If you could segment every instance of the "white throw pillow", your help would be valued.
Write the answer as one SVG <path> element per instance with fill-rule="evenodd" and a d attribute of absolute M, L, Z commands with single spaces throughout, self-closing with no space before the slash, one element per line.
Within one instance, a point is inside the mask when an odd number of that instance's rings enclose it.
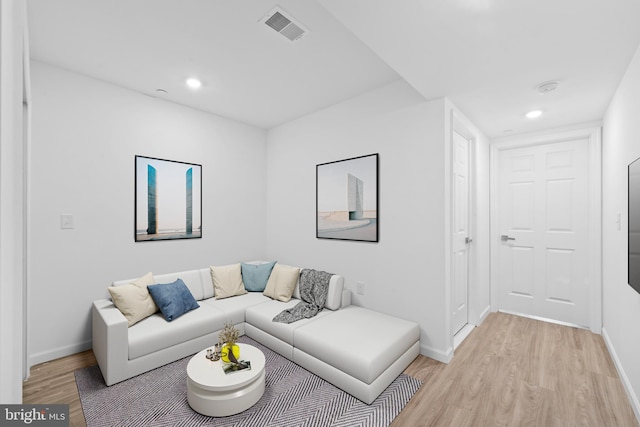
<path fill-rule="evenodd" d="M 149 316 L 157 312 L 158 308 L 146 287 L 155 283 L 151 271 L 142 277 L 135 280 L 131 283 L 126 285 L 107 287 L 114 305 L 120 310 L 127 320 L 129 327 Z"/>
<path fill-rule="evenodd" d="M 247 294 L 242 278 L 241 269 L 241 263 L 223 266 L 209 266 L 214 287 L 214 297 L 217 299 L 221 299 L 239 295 Z"/>
<path fill-rule="evenodd" d="M 299 268 L 287 266 L 280 264 L 276 264 L 273 269 L 269 278 L 263 294 L 269 297 L 283 302 L 287 302 L 290 300 L 298 280 L 300 272 Z"/>

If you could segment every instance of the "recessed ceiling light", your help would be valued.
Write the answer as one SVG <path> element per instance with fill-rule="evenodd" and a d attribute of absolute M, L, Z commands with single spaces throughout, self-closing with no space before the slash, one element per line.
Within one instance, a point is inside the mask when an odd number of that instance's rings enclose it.
<path fill-rule="evenodd" d="M 525 116 L 530 119 L 534 119 L 539 117 L 541 116 L 543 112 L 540 110 L 532 110 L 532 111 L 527 112 Z"/>
<path fill-rule="evenodd" d="M 196 89 L 201 87 L 202 85 L 202 83 L 199 79 L 195 78 L 190 78 L 186 80 L 186 84 L 191 88 Z"/>

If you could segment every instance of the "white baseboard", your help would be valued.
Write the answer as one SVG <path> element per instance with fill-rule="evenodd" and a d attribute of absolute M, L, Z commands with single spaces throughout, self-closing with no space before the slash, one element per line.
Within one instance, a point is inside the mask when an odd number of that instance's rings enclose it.
<path fill-rule="evenodd" d="M 491 311 L 491 305 L 488 305 L 482 312 L 480 315 L 479 321 L 476 326 L 480 326 L 480 325 L 486 318 L 490 313 Z"/>
<path fill-rule="evenodd" d="M 57 348 L 29 355 L 29 368 L 38 364 L 85 351 L 92 348 L 92 341 L 88 340 L 83 342 L 67 346 Z"/>
<path fill-rule="evenodd" d="M 619 375 L 622 381 L 628 396 L 637 420 L 640 422 L 640 402 L 634 391 L 631 383 L 625 371 L 609 337 L 605 328 L 602 326 L 602 335 L 608 350 L 613 360 Z"/>
<path fill-rule="evenodd" d="M 459 331 L 455 334 L 453 339 L 454 345 L 454 352 L 458 347 L 471 333 L 475 328 L 476 326 L 472 324 L 469 323 L 466 325 Z"/>
<path fill-rule="evenodd" d="M 452 360 L 453 356 L 453 348 L 450 348 L 445 352 L 431 348 L 421 344 L 420 347 L 420 353 L 425 356 L 443 363 L 447 364 Z"/>

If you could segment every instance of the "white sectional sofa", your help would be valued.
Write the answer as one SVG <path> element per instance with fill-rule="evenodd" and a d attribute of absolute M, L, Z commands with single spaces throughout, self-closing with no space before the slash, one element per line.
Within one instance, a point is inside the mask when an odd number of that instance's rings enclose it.
<path fill-rule="evenodd" d="M 201 307 L 168 322 L 158 312 L 129 327 L 127 320 L 109 298 L 94 301 L 92 310 L 93 350 L 106 384 L 111 385 L 197 352 L 218 342 L 218 335 L 225 323 L 232 322 L 240 332 L 259 342 L 368 404 L 372 402 L 411 362 L 419 353 L 419 328 L 417 323 L 351 305 L 350 291 L 344 289 L 344 278 L 338 275 L 331 276 L 325 308 L 314 317 L 287 324 L 272 321 L 273 317 L 285 309 L 295 306 L 300 301 L 297 285 L 290 302 L 281 302 L 265 296 L 259 291 L 223 299 L 216 299 L 209 268 L 155 276 L 155 283 L 166 283 L 181 278 Z M 129 284 L 132 280 L 114 281 L 113 286 Z"/>

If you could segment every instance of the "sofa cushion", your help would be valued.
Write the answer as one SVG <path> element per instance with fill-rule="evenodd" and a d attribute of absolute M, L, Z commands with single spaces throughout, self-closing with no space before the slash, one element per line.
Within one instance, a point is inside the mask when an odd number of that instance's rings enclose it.
<path fill-rule="evenodd" d="M 337 310 L 341 308 L 344 286 L 344 277 L 339 275 L 333 275 L 330 281 L 326 304 L 325 303 L 325 307 L 333 310 Z"/>
<path fill-rule="evenodd" d="M 334 274 L 330 279 L 329 288 L 325 305 L 325 307 L 331 310 L 337 310 L 341 308 L 342 302 L 343 293 L 344 285 L 344 277 L 339 275 Z M 299 288 L 299 281 L 294 290 L 292 297 L 299 299 L 301 298 Z"/>
<path fill-rule="evenodd" d="M 242 295 L 247 293 L 243 283 L 240 263 L 237 264 L 221 266 L 211 266 L 210 268 L 214 289 L 214 298 L 219 299 L 228 298 L 233 296 Z"/>
<path fill-rule="evenodd" d="M 287 266 L 280 264 L 276 264 L 273 269 L 270 276 L 264 291 L 264 295 L 279 301 L 286 302 L 290 300 L 299 278 L 300 268 Z"/>
<path fill-rule="evenodd" d="M 147 286 L 154 283 L 153 274 L 150 272 L 142 277 L 134 280 L 130 283 L 117 286 L 112 286 L 108 288 L 110 295 L 115 306 L 120 310 L 127 320 L 129 327 L 158 311 L 158 308 L 148 291 Z"/>
<path fill-rule="evenodd" d="M 178 279 L 182 280 L 196 300 L 200 300 L 205 298 L 203 290 L 203 280 L 199 270 L 189 270 L 185 271 L 158 275 L 154 275 L 155 283 L 171 283 Z M 207 273 L 208 275 L 208 269 L 206 269 Z"/>
<path fill-rule="evenodd" d="M 212 298 L 201 301 L 200 304 L 212 307 L 225 313 L 227 321 L 234 324 L 245 323 L 245 312 L 248 307 L 270 301 L 272 300 L 267 297 L 263 296 L 262 293 L 251 293 L 233 298 L 218 299 Z"/>
<path fill-rule="evenodd" d="M 148 289 L 156 304 L 162 313 L 165 320 L 169 322 L 192 310 L 199 308 L 199 306 L 187 287 L 180 278 L 175 281 L 167 284 L 159 284 L 149 285 Z"/>
<path fill-rule="evenodd" d="M 301 301 L 296 299 L 292 299 L 286 302 L 271 300 L 262 304 L 255 305 L 247 308 L 245 314 L 246 322 L 267 333 L 281 340 L 290 345 L 294 345 L 294 337 L 293 333 L 296 329 L 328 314 L 333 312 L 324 310 L 319 313 L 312 319 L 304 319 L 288 324 L 273 322 L 273 318 L 283 310 L 292 308 Z"/>
<path fill-rule="evenodd" d="M 276 263 L 275 261 L 263 264 L 257 264 L 241 263 L 242 279 L 246 290 L 250 292 L 263 292 L 265 288 L 273 268 Z"/>
<path fill-rule="evenodd" d="M 322 317 L 317 317 L 293 331 L 294 335 L 293 339 L 296 348 L 366 383 L 370 384 L 398 358 L 419 340 L 420 331 L 417 323 L 356 306 L 349 306 Z"/>
<path fill-rule="evenodd" d="M 160 314 L 152 315 L 128 329 L 129 359 L 133 359 L 165 349 L 221 330 L 226 322 L 226 316 L 223 312 L 212 307 L 202 305 L 199 309 L 190 312 L 170 322 L 166 322 Z"/>
<path fill-rule="evenodd" d="M 198 300 L 202 300 L 214 297 L 214 290 L 213 283 L 210 270 L 210 267 L 209 267 L 198 270 L 201 281 L 203 290 L 203 298 L 195 298 Z"/>

